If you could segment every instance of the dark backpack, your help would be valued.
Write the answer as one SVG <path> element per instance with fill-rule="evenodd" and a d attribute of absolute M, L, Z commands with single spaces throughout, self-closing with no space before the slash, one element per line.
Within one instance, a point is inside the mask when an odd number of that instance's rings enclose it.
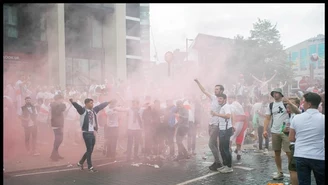
<path fill-rule="evenodd" d="M 272 114 L 273 103 L 272 101 L 269 105 L 270 110 L 271 114 L 272 117 L 273 112 Z M 285 109 L 287 109 L 287 104 L 284 104 Z M 270 118 L 272 118 L 271 126 L 272 128 L 273 118 L 273 117 Z M 291 116 L 291 115 L 292 114 L 288 113 L 290 119 Z"/>

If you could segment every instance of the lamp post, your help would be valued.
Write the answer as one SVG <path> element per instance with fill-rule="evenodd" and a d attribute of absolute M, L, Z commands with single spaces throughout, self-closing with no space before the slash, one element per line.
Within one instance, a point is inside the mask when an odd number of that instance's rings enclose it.
<path fill-rule="evenodd" d="M 170 51 L 169 51 L 165 53 L 165 60 L 168 64 L 168 77 L 170 77 L 171 61 L 172 63 L 174 56 L 173 58 L 173 53 Z"/>
<path fill-rule="evenodd" d="M 190 60 L 188 58 L 189 53 L 188 55 L 189 51 L 188 53 L 189 49 L 189 41 L 194 41 L 194 39 L 192 39 L 186 38 L 186 61 Z"/>

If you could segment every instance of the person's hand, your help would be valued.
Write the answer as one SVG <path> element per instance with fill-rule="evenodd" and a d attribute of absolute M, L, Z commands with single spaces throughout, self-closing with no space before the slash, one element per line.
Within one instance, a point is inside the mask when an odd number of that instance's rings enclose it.
<path fill-rule="evenodd" d="M 284 133 L 288 133 L 290 129 L 289 127 L 285 127 L 283 131 Z"/>
<path fill-rule="evenodd" d="M 68 100 L 72 103 L 73 103 L 73 99 L 71 98 Z"/>
<path fill-rule="evenodd" d="M 284 104 L 289 104 L 290 102 L 288 98 L 284 97 L 283 96 L 282 100 Z"/>
<path fill-rule="evenodd" d="M 233 133 L 234 133 L 236 129 L 234 128 L 236 127 L 232 127 L 232 129 Z"/>
<path fill-rule="evenodd" d="M 263 133 L 263 137 L 266 138 L 268 137 L 268 135 L 267 131 L 264 131 Z"/>
<path fill-rule="evenodd" d="M 197 78 L 193 80 L 196 82 L 199 82 Z"/>
<path fill-rule="evenodd" d="M 215 116 L 215 112 L 213 111 L 211 111 L 211 115 L 214 116 Z"/>

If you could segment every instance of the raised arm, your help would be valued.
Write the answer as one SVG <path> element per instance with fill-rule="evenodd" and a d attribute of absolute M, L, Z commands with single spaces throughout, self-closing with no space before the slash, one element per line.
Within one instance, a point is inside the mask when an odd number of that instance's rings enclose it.
<path fill-rule="evenodd" d="M 252 78 L 253 78 L 257 81 L 261 83 L 263 83 L 263 81 L 262 81 L 257 78 L 252 74 L 251 73 Z"/>
<path fill-rule="evenodd" d="M 268 83 L 273 80 L 276 75 L 277 75 L 277 74 L 276 70 L 275 73 L 270 79 L 265 82 Z"/>
<path fill-rule="evenodd" d="M 85 111 L 85 109 L 77 103 L 72 100 L 74 99 L 69 99 L 69 100 L 75 108 L 80 115 L 82 115 Z"/>
<path fill-rule="evenodd" d="M 93 109 L 95 112 L 96 113 L 97 113 L 103 109 L 108 105 L 111 103 L 109 102 L 105 102 L 103 103 L 102 103 L 94 107 Z"/>
<path fill-rule="evenodd" d="M 200 89 L 208 98 L 212 99 L 211 96 L 200 83 L 198 80 L 198 79 L 193 80 L 195 81 Z"/>
<path fill-rule="evenodd" d="M 286 80 L 285 83 L 279 88 L 282 88 L 286 86 L 287 82 Z"/>

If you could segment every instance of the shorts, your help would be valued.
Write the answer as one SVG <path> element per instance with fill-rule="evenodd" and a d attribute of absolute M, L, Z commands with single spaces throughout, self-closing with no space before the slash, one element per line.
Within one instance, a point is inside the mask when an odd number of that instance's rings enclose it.
<path fill-rule="evenodd" d="M 294 144 L 290 144 L 289 148 L 291 153 L 291 160 L 289 161 L 288 170 L 291 171 L 295 171 L 296 173 L 296 162 L 293 156 L 294 154 L 294 149 L 295 145 Z"/>
<path fill-rule="evenodd" d="M 285 152 L 290 152 L 290 151 L 289 147 L 290 143 L 288 136 L 283 133 L 278 133 L 280 134 L 274 133 L 272 133 L 272 150 L 275 151 L 281 151 L 281 149 Z"/>
<path fill-rule="evenodd" d="M 243 144 L 244 140 L 247 127 L 247 124 L 243 122 L 236 122 L 235 125 L 235 130 L 233 134 L 230 139 L 230 141 L 235 142 L 237 144 L 241 144 L 239 145 Z"/>

